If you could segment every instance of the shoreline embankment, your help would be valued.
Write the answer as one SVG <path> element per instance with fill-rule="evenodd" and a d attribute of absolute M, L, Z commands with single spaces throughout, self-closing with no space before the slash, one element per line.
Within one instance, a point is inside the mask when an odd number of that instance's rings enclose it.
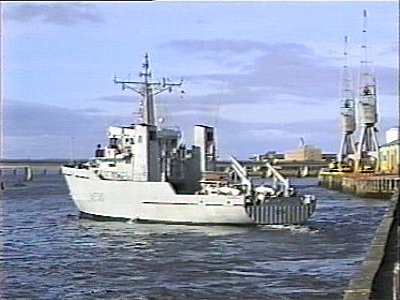
<path fill-rule="evenodd" d="M 382 220 L 376 230 L 373 238 L 367 250 L 362 263 L 359 268 L 350 281 L 348 287 L 343 294 L 343 300 L 374 300 L 393 299 L 400 300 L 400 293 L 399 288 L 400 278 L 399 263 L 400 259 L 399 255 L 400 251 L 399 237 L 400 233 L 399 221 L 400 217 L 400 175 L 375 174 L 367 173 L 361 174 L 334 172 L 320 172 L 318 178 L 320 186 L 327 188 L 362 197 L 379 199 L 383 200 L 390 199 L 388 208 Z"/>
<path fill-rule="evenodd" d="M 398 191 L 392 197 L 387 211 L 375 232 L 374 237 L 371 242 L 359 270 L 350 281 L 348 288 L 344 291 L 343 300 L 368 300 L 399 299 L 399 281 L 400 277 L 399 270 L 399 229 L 400 197 Z"/>
<path fill-rule="evenodd" d="M 323 187 L 362 197 L 382 199 L 390 199 L 396 191 L 399 191 L 400 187 L 400 175 L 372 174 L 368 173 L 364 174 L 360 174 L 336 172 L 321 172 L 318 176 L 319 185 Z"/>

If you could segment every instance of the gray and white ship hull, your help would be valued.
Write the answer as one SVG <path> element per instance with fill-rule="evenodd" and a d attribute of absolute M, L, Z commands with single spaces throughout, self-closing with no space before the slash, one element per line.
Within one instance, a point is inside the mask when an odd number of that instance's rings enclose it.
<path fill-rule="evenodd" d="M 236 225 L 269 224 L 273 225 L 282 224 L 303 224 L 315 210 L 315 201 L 308 203 L 303 203 L 302 197 L 275 198 L 264 204 L 245 206 L 245 195 L 234 196 L 230 195 L 194 195 L 176 194 L 170 183 L 166 182 L 144 182 L 109 180 L 102 180 L 90 170 L 67 167 L 63 167 L 63 172 L 73 200 L 79 211 L 86 215 L 119 219 L 127 219 L 146 222 L 181 223 L 190 224 L 229 224 Z"/>

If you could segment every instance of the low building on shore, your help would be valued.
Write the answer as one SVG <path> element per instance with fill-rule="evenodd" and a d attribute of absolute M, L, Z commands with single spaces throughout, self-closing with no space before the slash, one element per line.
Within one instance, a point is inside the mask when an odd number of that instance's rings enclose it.
<path fill-rule="evenodd" d="M 399 174 L 400 170 L 400 137 L 399 133 L 400 129 L 399 127 L 395 127 L 386 131 L 386 143 L 380 146 L 379 150 L 380 160 L 380 172 L 387 174 Z"/>
<path fill-rule="evenodd" d="M 293 150 L 291 150 L 285 153 L 285 158 L 283 158 L 287 161 L 321 161 L 322 159 L 322 150 L 313 146 L 314 145 L 309 145 L 301 144 L 297 149 Z"/>
<path fill-rule="evenodd" d="M 386 143 L 389 143 L 400 139 L 400 127 L 393 127 L 386 131 L 385 136 L 386 134 Z"/>

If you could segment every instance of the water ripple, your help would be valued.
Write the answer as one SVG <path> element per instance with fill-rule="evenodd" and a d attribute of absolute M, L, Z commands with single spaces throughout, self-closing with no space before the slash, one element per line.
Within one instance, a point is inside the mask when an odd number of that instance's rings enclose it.
<path fill-rule="evenodd" d="M 351 197 L 317 187 L 315 179 L 303 179 L 294 181 L 300 191 L 316 194 L 319 199 L 317 211 L 305 226 L 269 226 L 251 227 L 163 225 L 126 222 L 97 222 L 80 218 L 68 195 L 68 191 L 61 176 L 39 176 L 26 186 L 9 188 L 2 196 L 1 261 L 2 299 L 163 299 L 339 299 L 351 276 L 358 268 L 376 227 L 387 207 L 387 202 Z"/>

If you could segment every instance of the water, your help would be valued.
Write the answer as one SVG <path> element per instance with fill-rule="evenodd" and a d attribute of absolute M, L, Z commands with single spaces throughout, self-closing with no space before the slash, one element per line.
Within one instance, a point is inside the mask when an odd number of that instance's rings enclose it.
<path fill-rule="evenodd" d="M 69 198 L 67 187 L 60 175 L 36 176 L 34 181 L 25 186 L 13 187 L 11 182 L 7 182 L 8 189 L 1 196 L 2 217 L 1 232 L 1 299 L 191 299 L 339 299 L 353 273 L 357 271 L 375 230 L 386 210 L 387 202 L 357 198 L 318 188 L 315 179 L 301 179 L 296 182 L 300 192 L 316 194 L 319 199 L 317 210 L 306 226 L 276 227 L 240 227 L 159 225 L 116 222 L 98 222 L 79 218 L 78 213 Z"/>

